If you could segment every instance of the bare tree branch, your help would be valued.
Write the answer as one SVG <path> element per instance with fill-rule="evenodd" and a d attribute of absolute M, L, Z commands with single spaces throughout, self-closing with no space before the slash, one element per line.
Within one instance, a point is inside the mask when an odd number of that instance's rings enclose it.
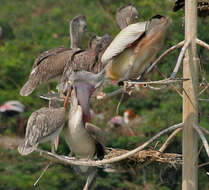
<path fill-rule="evenodd" d="M 209 84 L 207 84 L 204 88 L 204 90 L 203 88 L 199 94 L 199 96 L 203 93 L 209 88 Z"/>
<path fill-rule="evenodd" d="M 205 127 L 200 127 L 202 131 L 208 135 L 209 135 L 209 131 L 204 128 Z"/>
<path fill-rule="evenodd" d="M 141 82 L 137 81 L 124 81 L 124 83 L 133 84 L 149 85 L 151 84 L 160 85 L 166 85 L 179 82 L 183 82 L 188 80 L 190 79 L 185 79 L 181 78 L 169 79 L 170 78 L 162 80 L 156 81 L 145 81 Z"/>
<path fill-rule="evenodd" d="M 162 90 L 168 87 L 168 85 L 162 85 L 159 87 L 154 87 L 149 84 L 143 87 L 147 88 L 148 88 L 148 89 L 157 91 Z"/>
<path fill-rule="evenodd" d="M 184 45 L 182 48 L 180 53 L 175 67 L 170 77 L 171 79 L 175 78 L 177 74 L 180 67 L 182 61 L 184 57 L 186 51 L 190 43 L 189 39 Z"/>
<path fill-rule="evenodd" d="M 200 128 L 198 128 L 200 127 L 195 124 L 193 124 L 194 129 L 197 131 L 202 141 L 205 148 L 206 152 L 209 158 L 209 146 L 207 140 L 204 135 Z"/>
<path fill-rule="evenodd" d="M 199 39 L 196 39 L 196 43 L 205 48 L 209 50 L 209 45 L 203 41 Z"/>
<path fill-rule="evenodd" d="M 164 152 L 167 147 L 177 135 L 180 131 L 182 131 L 183 128 L 179 128 L 177 129 L 172 133 L 161 147 L 159 150 L 160 152 Z"/>
<path fill-rule="evenodd" d="M 105 159 L 97 161 L 93 161 L 89 160 L 88 161 L 82 160 L 76 160 L 75 158 L 64 156 L 57 155 L 50 152 L 38 149 L 36 151 L 40 152 L 40 155 L 43 156 L 48 159 L 55 162 L 65 164 L 81 165 L 86 166 L 100 166 L 105 164 L 109 164 L 113 163 L 118 162 L 127 158 L 142 150 L 155 140 L 164 134 L 170 131 L 174 130 L 183 126 L 183 123 L 180 123 L 167 128 L 163 130 L 154 136 L 146 142 L 140 146 L 133 150 L 119 156 L 109 159 Z"/>
<path fill-rule="evenodd" d="M 183 97 L 183 96 L 179 90 L 172 84 L 170 86 L 175 92 L 181 96 L 182 99 Z M 162 73 L 157 67 L 156 65 L 156 68 L 158 72 L 158 74 L 159 72 L 161 76 L 165 78 L 163 79 L 168 79 L 165 74 Z"/>
<path fill-rule="evenodd" d="M 161 61 L 163 57 L 164 57 L 171 52 L 178 48 L 182 47 L 184 45 L 184 41 L 182 41 L 177 44 L 178 45 L 173 46 L 165 51 L 164 53 L 159 56 L 161 57 L 158 57 L 146 71 L 146 74 L 150 72 L 153 68 L 155 66 Z"/>

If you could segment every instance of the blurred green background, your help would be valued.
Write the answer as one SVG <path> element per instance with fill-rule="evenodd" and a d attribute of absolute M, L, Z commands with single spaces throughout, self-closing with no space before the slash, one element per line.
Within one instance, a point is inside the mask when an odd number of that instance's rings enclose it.
<path fill-rule="evenodd" d="M 31 95 L 27 97 L 21 97 L 19 94 L 20 89 L 26 81 L 32 67 L 34 59 L 43 51 L 62 45 L 70 47 L 69 34 L 69 21 L 75 16 L 79 14 L 83 14 L 87 17 L 88 31 L 83 40 L 82 47 L 86 49 L 88 40 L 93 34 L 102 35 L 107 33 L 113 36 L 120 32 L 114 19 L 117 8 L 131 2 L 138 8 L 140 21 L 146 20 L 156 14 L 168 15 L 172 20 L 172 24 L 169 28 L 164 50 L 184 39 L 183 16 L 183 10 L 176 13 L 172 12 L 173 1 L 165 0 L 134 0 L 130 1 L 110 0 L 18 0 L 0 0 L 0 25 L 3 30 L 3 35 L 0 39 L 0 105 L 9 100 L 18 100 L 26 106 L 26 111 L 20 116 L 25 118 L 25 125 L 30 114 L 41 107 L 47 106 L 47 102 L 38 98 L 38 94 L 47 92 L 47 86 L 41 86 Z M 107 122 L 112 116 L 116 115 L 116 108 L 120 99 L 120 95 L 106 101 L 92 100 L 92 107 L 95 113 L 105 113 L 105 120 L 96 120 L 93 122 L 108 132 L 107 139 L 107 145 L 110 147 L 132 149 L 166 127 L 181 122 L 182 116 L 182 98 L 169 88 L 157 92 L 142 88 L 132 96 L 125 95 L 119 110 L 120 116 L 128 108 L 133 110 L 138 116 L 146 118 L 146 122 L 142 123 L 137 129 L 138 136 L 134 137 L 121 137 L 110 131 Z M 19 155 L 16 148 L 12 148 L 8 149 L 0 143 L 0 190 L 26 190 L 30 189 L 51 190 L 61 190 L 68 189 L 77 190 L 83 187 L 85 179 L 77 175 L 71 167 L 58 165 L 51 167 L 40 181 L 38 186 L 33 187 L 33 184 L 48 161 L 40 157 L 35 153 L 25 157 Z M 96 190 L 124 190 L 128 189 L 135 190 L 171 190 L 180 189 L 181 185 L 181 169 L 169 167 L 166 165 L 152 165 L 138 171 L 123 174 L 99 172 L 95 187 Z M 18 131 L 18 117 L 11 118 L 6 120 L 0 115 L 0 134 L 3 141 L 3 137 L 17 138 Z M 177 50 L 162 60 L 159 69 L 168 76 L 174 67 L 178 56 L 179 50 Z M 208 18 L 202 18 L 198 20 L 198 37 L 209 44 L 209 22 Z M 200 125 L 209 130 L 209 103 L 201 101 L 199 105 L 200 111 Z M 202 48 L 198 48 L 202 69 L 208 81 L 209 79 L 209 55 L 208 51 Z M 199 168 L 199 189 L 204 190 L 209 190 L 209 181 L 205 171 L 209 171 L 209 166 Z M 165 152 L 181 153 L 181 135 L 180 134 Z M 69 151 L 62 136 L 58 153 L 67 155 Z M 148 76 L 152 79 L 156 80 L 161 78 L 158 72 L 155 70 Z M 208 161 L 203 149 L 200 154 L 200 164 Z M 168 135 L 166 135 L 158 140 L 157 149 L 165 141 Z M 105 92 L 112 92 L 117 87 L 109 86 L 105 86 Z M 208 98 L 209 91 L 207 91 L 199 98 Z M 49 149 L 49 143 L 41 145 L 42 148 Z M 182 85 L 176 85 L 180 90 Z M 181 76 L 181 72 L 177 76 Z M 200 75 L 200 83 L 202 82 Z M 152 147 L 157 143 L 155 142 Z"/>

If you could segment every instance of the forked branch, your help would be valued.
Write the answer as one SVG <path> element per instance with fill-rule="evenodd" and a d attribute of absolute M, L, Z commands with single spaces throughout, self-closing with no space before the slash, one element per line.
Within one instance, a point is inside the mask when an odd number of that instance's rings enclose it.
<path fill-rule="evenodd" d="M 179 48 L 183 46 L 184 45 L 184 41 L 179 42 L 177 45 L 175 45 L 168 49 L 158 57 L 146 71 L 146 74 L 150 72 L 162 59 L 163 58 L 171 52 L 174 51 L 174 50 Z"/>
<path fill-rule="evenodd" d="M 71 158 L 66 156 L 60 156 L 56 154 L 54 154 L 50 152 L 38 149 L 36 150 L 41 153 L 39 154 L 50 160 L 58 163 L 65 164 L 77 165 L 90 166 L 100 166 L 105 164 L 109 164 L 113 163 L 118 162 L 127 158 L 142 150 L 155 140 L 164 134 L 171 131 L 181 127 L 183 126 L 183 123 L 180 123 L 167 128 L 163 130 L 154 136 L 146 142 L 140 146 L 133 150 L 119 156 L 109 159 L 105 159 L 97 161 L 92 161 L 76 160 L 75 158 Z"/>
<path fill-rule="evenodd" d="M 190 43 L 189 39 L 184 45 L 182 48 L 180 53 L 175 67 L 170 77 L 172 79 L 174 79 L 175 78 L 177 74 L 183 59 L 186 51 Z"/>

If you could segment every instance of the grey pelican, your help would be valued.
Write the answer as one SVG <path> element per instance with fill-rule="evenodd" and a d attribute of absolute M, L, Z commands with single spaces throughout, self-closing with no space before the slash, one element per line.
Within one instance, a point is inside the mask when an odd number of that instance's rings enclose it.
<path fill-rule="evenodd" d="M 56 144 L 56 140 L 60 133 L 63 127 L 66 120 L 65 113 L 65 107 L 57 108 L 48 107 L 44 107 L 32 113 L 28 120 L 27 125 L 25 137 L 24 141 L 18 146 L 18 150 L 21 155 L 27 155 L 35 150 L 39 144 L 40 143 L 48 141 L 51 141 L 51 151 L 54 153 L 58 145 Z"/>
<path fill-rule="evenodd" d="M 108 64 L 106 71 L 106 77 L 111 80 L 121 81 L 125 79 L 137 77 L 142 74 L 145 70 L 152 62 L 156 57 L 158 53 L 164 45 L 164 42 L 166 31 L 171 21 L 166 17 L 160 15 L 156 15 L 147 21 L 133 24 L 129 25 L 120 32 L 114 39 L 108 47 L 102 56 L 101 60 L 104 65 Z"/>
<path fill-rule="evenodd" d="M 66 48 L 62 46 L 43 52 L 35 61 L 33 65 L 33 67 L 28 80 L 25 84 L 20 91 L 20 95 L 25 96 L 27 96 L 33 92 L 38 85 L 50 82 L 51 81 L 60 79 L 64 70 L 64 68 L 68 61 L 71 59 L 72 55 L 81 50 L 78 49 L 80 41 L 86 29 L 86 20 L 85 16 L 81 15 L 80 15 L 76 17 L 70 22 L 70 26 L 71 46 L 75 49 Z"/>
<path fill-rule="evenodd" d="M 103 131 L 95 126 L 93 126 L 90 124 L 86 123 L 84 118 L 83 117 L 83 112 L 82 108 L 79 104 L 77 97 L 76 89 L 73 89 L 71 95 L 71 105 L 69 113 L 68 122 L 68 126 L 65 133 L 65 138 L 68 145 L 71 151 L 71 155 L 75 155 L 76 158 L 85 160 L 94 159 L 95 156 L 100 159 L 104 158 L 105 150 L 105 137 Z M 96 177 L 97 169 L 96 167 L 80 166 L 74 166 L 75 171 L 82 175 L 83 175 L 87 176 L 87 180 L 83 190 L 87 190 L 91 189 L 95 178 Z"/>

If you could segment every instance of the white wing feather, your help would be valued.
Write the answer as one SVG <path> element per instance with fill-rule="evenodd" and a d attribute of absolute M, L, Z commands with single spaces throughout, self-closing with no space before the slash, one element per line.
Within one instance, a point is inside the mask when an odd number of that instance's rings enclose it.
<path fill-rule="evenodd" d="M 137 23 L 129 25 L 125 28 L 116 36 L 112 42 L 108 47 L 104 53 L 101 59 L 102 63 L 105 64 L 115 56 L 119 54 L 131 44 L 136 41 L 139 37 L 143 35 L 146 29 L 147 22 L 140 22 L 138 23 Z"/>

